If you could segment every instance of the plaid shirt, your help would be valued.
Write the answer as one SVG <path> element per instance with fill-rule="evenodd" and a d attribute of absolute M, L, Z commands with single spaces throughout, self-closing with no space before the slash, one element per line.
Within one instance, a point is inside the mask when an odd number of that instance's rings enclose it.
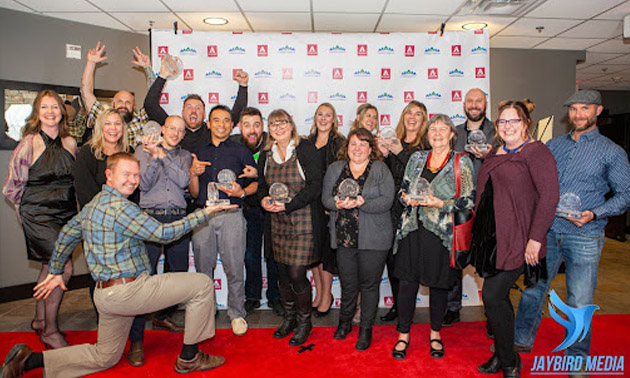
<path fill-rule="evenodd" d="M 149 118 L 144 108 L 140 109 L 140 110 L 133 113 L 133 118 L 128 124 L 128 133 L 129 145 L 135 149 L 137 145 L 141 143 L 141 141 L 143 134 L 143 127 L 146 122 L 148 122 Z M 96 100 L 90 110 L 88 122 L 94 122 L 98 116 L 107 108 L 100 101 Z"/>
<path fill-rule="evenodd" d="M 49 273 L 57 275 L 62 274 L 64 265 L 71 257 L 73 251 L 80 241 L 84 239 L 84 251 L 89 269 L 95 281 L 105 281 L 126 277 L 137 277 L 141 272 L 151 272 L 149 260 L 143 241 L 157 242 L 166 244 L 178 239 L 198 225 L 208 220 L 208 216 L 202 208 L 175 222 L 167 224 L 162 224 L 143 212 L 138 206 L 125 198 L 116 189 L 103 184 L 103 190 L 63 227 L 58 237 L 54 252 L 49 263 Z"/>
<path fill-rule="evenodd" d="M 83 142 L 83 136 L 87 127 L 88 117 L 84 110 L 80 110 L 76 115 L 74 120 L 68 122 L 68 130 L 71 136 L 80 144 Z"/>

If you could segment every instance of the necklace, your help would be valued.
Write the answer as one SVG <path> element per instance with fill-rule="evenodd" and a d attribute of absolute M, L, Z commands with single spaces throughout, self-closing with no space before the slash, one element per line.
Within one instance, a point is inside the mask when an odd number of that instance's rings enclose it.
<path fill-rule="evenodd" d="M 448 160 L 450 154 L 448 152 L 444 160 L 438 168 L 432 168 L 430 165 L 432 155 L 432 151 L 430 151 L 427 160 L 427 168 L 433 173 L 434 173 L 440 170 L 444 167 Z"/>
<path fill-rule="evenodd" d="M 508 149 L 504 143 L 503 148 L 503 150 L 508 153 L 514 153 L 521 149 L 521 148 L 529 142 L 531 138 L 529 138 L 517 147 L 513 149 Z"/>

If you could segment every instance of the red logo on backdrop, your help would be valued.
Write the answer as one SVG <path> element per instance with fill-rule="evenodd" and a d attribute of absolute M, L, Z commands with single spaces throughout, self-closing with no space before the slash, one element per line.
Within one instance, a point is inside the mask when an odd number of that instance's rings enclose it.
<path fill-rule="evenodd" d="M 316 91 L 309 91 L 308 93 L 307 102 L 310 103 L 317 103 L 318 101 L 318 92 Z"/>
<path fill-rule="evenodd" d="M 313 286 L 314 288 L 315 285 L 313 276 L 311 276 L 310 279 L 311 286 Z"/>
<path fill-rule="evenodd" d="M 428 116 L 429 120 L 430 119 L 433 117 L 434 113 L 430 113 Z"/>
<path fill-rule="evenodd" d="M 343 68 L 333 68 L 333 71 L 332 78 L 336 80 L 340 80 L 343 79 Z"/>
<path fill-rule="evenodd" d="M 405 48 L 405 57 L 414 57 L 415 55 L 415 46 L 413 45 L 406 45 Z"/>
<path fill-rule="evenodd" d="M 357 93 L 357 103 L 366 103 L 367 101 L 367 92 L 365 91 L 360 91 L 358 92 Z"/>
<path fill-rule="evenodd" d="M 169 94 L 167 93 L 161 93 L 159 101 L 159 104 L 169 104 Z"/>
<path fill-rule="evenodd" d="M 381 71 L 381 79 L 384 80 L 390 80 L 391 76 L 391 69 L 389 68 L 382 68 Z"/>
<path fill-rule="evenodd" d="M 338 115 L 338 126 L 343 126 L 343 115 Z"/>
<path fill-rule="evenodd" d="M 368 49 L 367 45 L 363 44 L 361 44 L 357 46 L 357 55 L 360 56 L 367 56 L 368 54 Z"/>
<path fill-rule="evenodd" d="M 168 54 L 168 46 L 159 46 L 157 50 L 158 56 L 160 58 Z"/>
<path fill-rule="evenodd" d="M 394 305 L 394 301 L 392 296 L 387 296 L 385 297 L 384 298 L 384 302 L 385 306 L 386 306 L 390 307 Z"/>
<path fill-rule="evenodd" d="M 429 68 L 428 71 L 428 79 L 438 79 L 438 69 L 436 68 Z"/>
<path fill-rule="evenodd" d="M 184 69 L 183 72 L 183 80 L 188 81 L 194 80 L 194 70 L 192 69 Z"/>
<path fill-rule="evenodd" d="M 475 31 L 474 29 L 474 34 L 482 34 L 484 33 L 483 29 L 476 29 Z"/>
<path fill-rule="evenodd" d="M 486 76 L 485 67 L 477 67 L 475 70 L 475 77 L 478 78 L 485 78 Z"/>
<path fill-rule="evenodd" d="M 222 283 L 221 279 L 214 279 L 214 286 L 215 290 L 221 290 L 222 288 Z"/>
<path fill-rule="evenodd" d="M 340 307 L 341 303 L 341 298 L 334 298 L 334 306 L 336 307 Z"/>
<path fill-rule="evenodd" d="M 208 45 L 207 48 L 207 56 L 210 57 L 218 57 L 218 54 L 217 45 Z"/>
<path fill-rule="evenodd" d="M 282 80 L 292 80 L 293 78 L 293 69 L 291 68 L 282 68 Z"/>
<path fill-rule="evenodd" d="M 414 92 L 415 91 L 405 91 L 404 94 L 404 102 L 407 103 L 408 103 L 414 100 L 415 99 Z"/>
<path fill-rule="evenodd" d="M 452 45 L 451 49 L 452 55 L 453 56 L 461 56 L 461 45 Z"/>
<path fill-rule="evenodd" d="M 391 118 L 389 114 L 384 114 L 380 115 L 380 125 L 383 126 L 390 126 L 391 124 Z"/>
<path fill-rule="evenodd" d="M 236 78 L 236 74 L 241 71 L 243 70 L 240 68 L 234 68 L 236 69 L 232 69 L 232 80 L 235 80 Z"/>
<path fill-rule="evenodd" d="M 263 277 L 262 280 L 262 286 L 263 288 L 267 288 L 268 286 L 268 282 L 267 277 Z"/>
<path fill-rule="evenodd" d="M 182 34 L 192 34 L 193 32 L 193 30 L 184 29 L 183 31 L 182 29 Z"/>
<path fill-rule="evenodd" d="M 261 104 L 267 104 L 269 103 L 269 99 L 268 92 L 259 92 L 258 95 L 258 103 Z"/>
<path fill-rule="evenodd" d="M 268 56 L 268 46 L 266 45 L 258 45 L 257 52 L 258 50 L 258 56 L 263 57 Z"/>
<path fill-rule="evenodd" d="M 462 100 L 462 95 L 461 90 L 453 90 L 452 93 L 452 102 L 461 102 Z"/>
<path fill-rule="evenodd" d="M 208 101 L 209 104 L 218 104 L 219 102 L 219 93 L 215 92 L 209 92 Z"/>
<path fill-rule="evenodd" d="M 308 44 L 307 47 L 307 55 L 310 56 L 317 56 L 318 54 L 318 45 L 316 44 Z"/>

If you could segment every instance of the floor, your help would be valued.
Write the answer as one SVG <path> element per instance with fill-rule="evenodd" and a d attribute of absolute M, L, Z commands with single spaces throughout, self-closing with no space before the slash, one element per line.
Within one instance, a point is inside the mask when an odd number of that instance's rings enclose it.
<path fill-rule="evenodd" d="M 599 268 L 599 279 L 594 301 L 600 308 L 595 314 L 619 314 L 630 313 L 630 298 L 627 282 L 628 273 L 630 269 L 630 242 L 621 242 L 611 239 L 606 239 Z M 59 320 L 61 330 L 92 330 L 96 329 L 95 311 L 92 306 L 87 288 L 66 292 L 60 311 Z M 0 304 L 0 332 L 17 331 L 30 331 L 30 322 L 34 314 L 35 302 L 33 298 Z M 256 310 L 246 318 L 251 328 L 269 328 L 276 327 L 280 324 L 281 319 L 268 310 Z M 463 308 L 461 312 L 461 321 L 476 321 L 485 319 L 482 307 L 477 306 Z M 314 326 L 336 326 L 338 321 L 338 309 L 333 309 L 328 316 L 321 318 L 313 318 Z M 561 298 L 566 298 L 566 289 L 563 275 L 559 275 L 553 282 L 552 286 Z M 428 308 L 418 308 L 415 314 L 414 323 L 429 323 L 429 315 Z M 230 328 L 230 323 L 226 313 L 223 309 L 217 318 L 217 328 Z M 518 305 L 520 294 L 517 290 L 513 290 L 511 295 L 514 306 Z M 380 308 L 379 315 L 386 313 L 388 309 Z M 376 324 L 384 324 L 378 319 Z M 386 324 L 395 325 L 395 321 Z M 147 330 L 151 327 L 148 323 Z"/>

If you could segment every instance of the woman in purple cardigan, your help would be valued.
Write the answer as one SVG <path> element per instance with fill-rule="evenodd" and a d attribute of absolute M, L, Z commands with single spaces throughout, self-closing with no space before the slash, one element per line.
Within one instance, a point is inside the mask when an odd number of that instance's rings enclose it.
<path fill-rule="evenodd" d="M 521 360 L 519 354 L 513 351 L 514 335 L 514 316 L 509 295 L 510 289 L 524 271 L 526 284 L 531 284 L 539 275 L 545 273 L 544 260 L 546 253 L 546 234 L 553 220 L 559 196 L 558 176 L 554 157 L 543 143 L 533 140 L 530 135 L 531 118 L 525 104 L 519 101 L 508 101 L 500 106 L 495 126 L 501 143 L 486 158 L 478 175 L 476 204 L 477 214 L 473 230 L 473 240 L 471 248 L 473 263 L 479 274 L 485 278 L 482 295 L 488 322 L 495 335 L 495 353 L 489 361 L 479 366 L 478 371 L 492 375 L 503 369 L 503 377 L 520 377 Z"/>

